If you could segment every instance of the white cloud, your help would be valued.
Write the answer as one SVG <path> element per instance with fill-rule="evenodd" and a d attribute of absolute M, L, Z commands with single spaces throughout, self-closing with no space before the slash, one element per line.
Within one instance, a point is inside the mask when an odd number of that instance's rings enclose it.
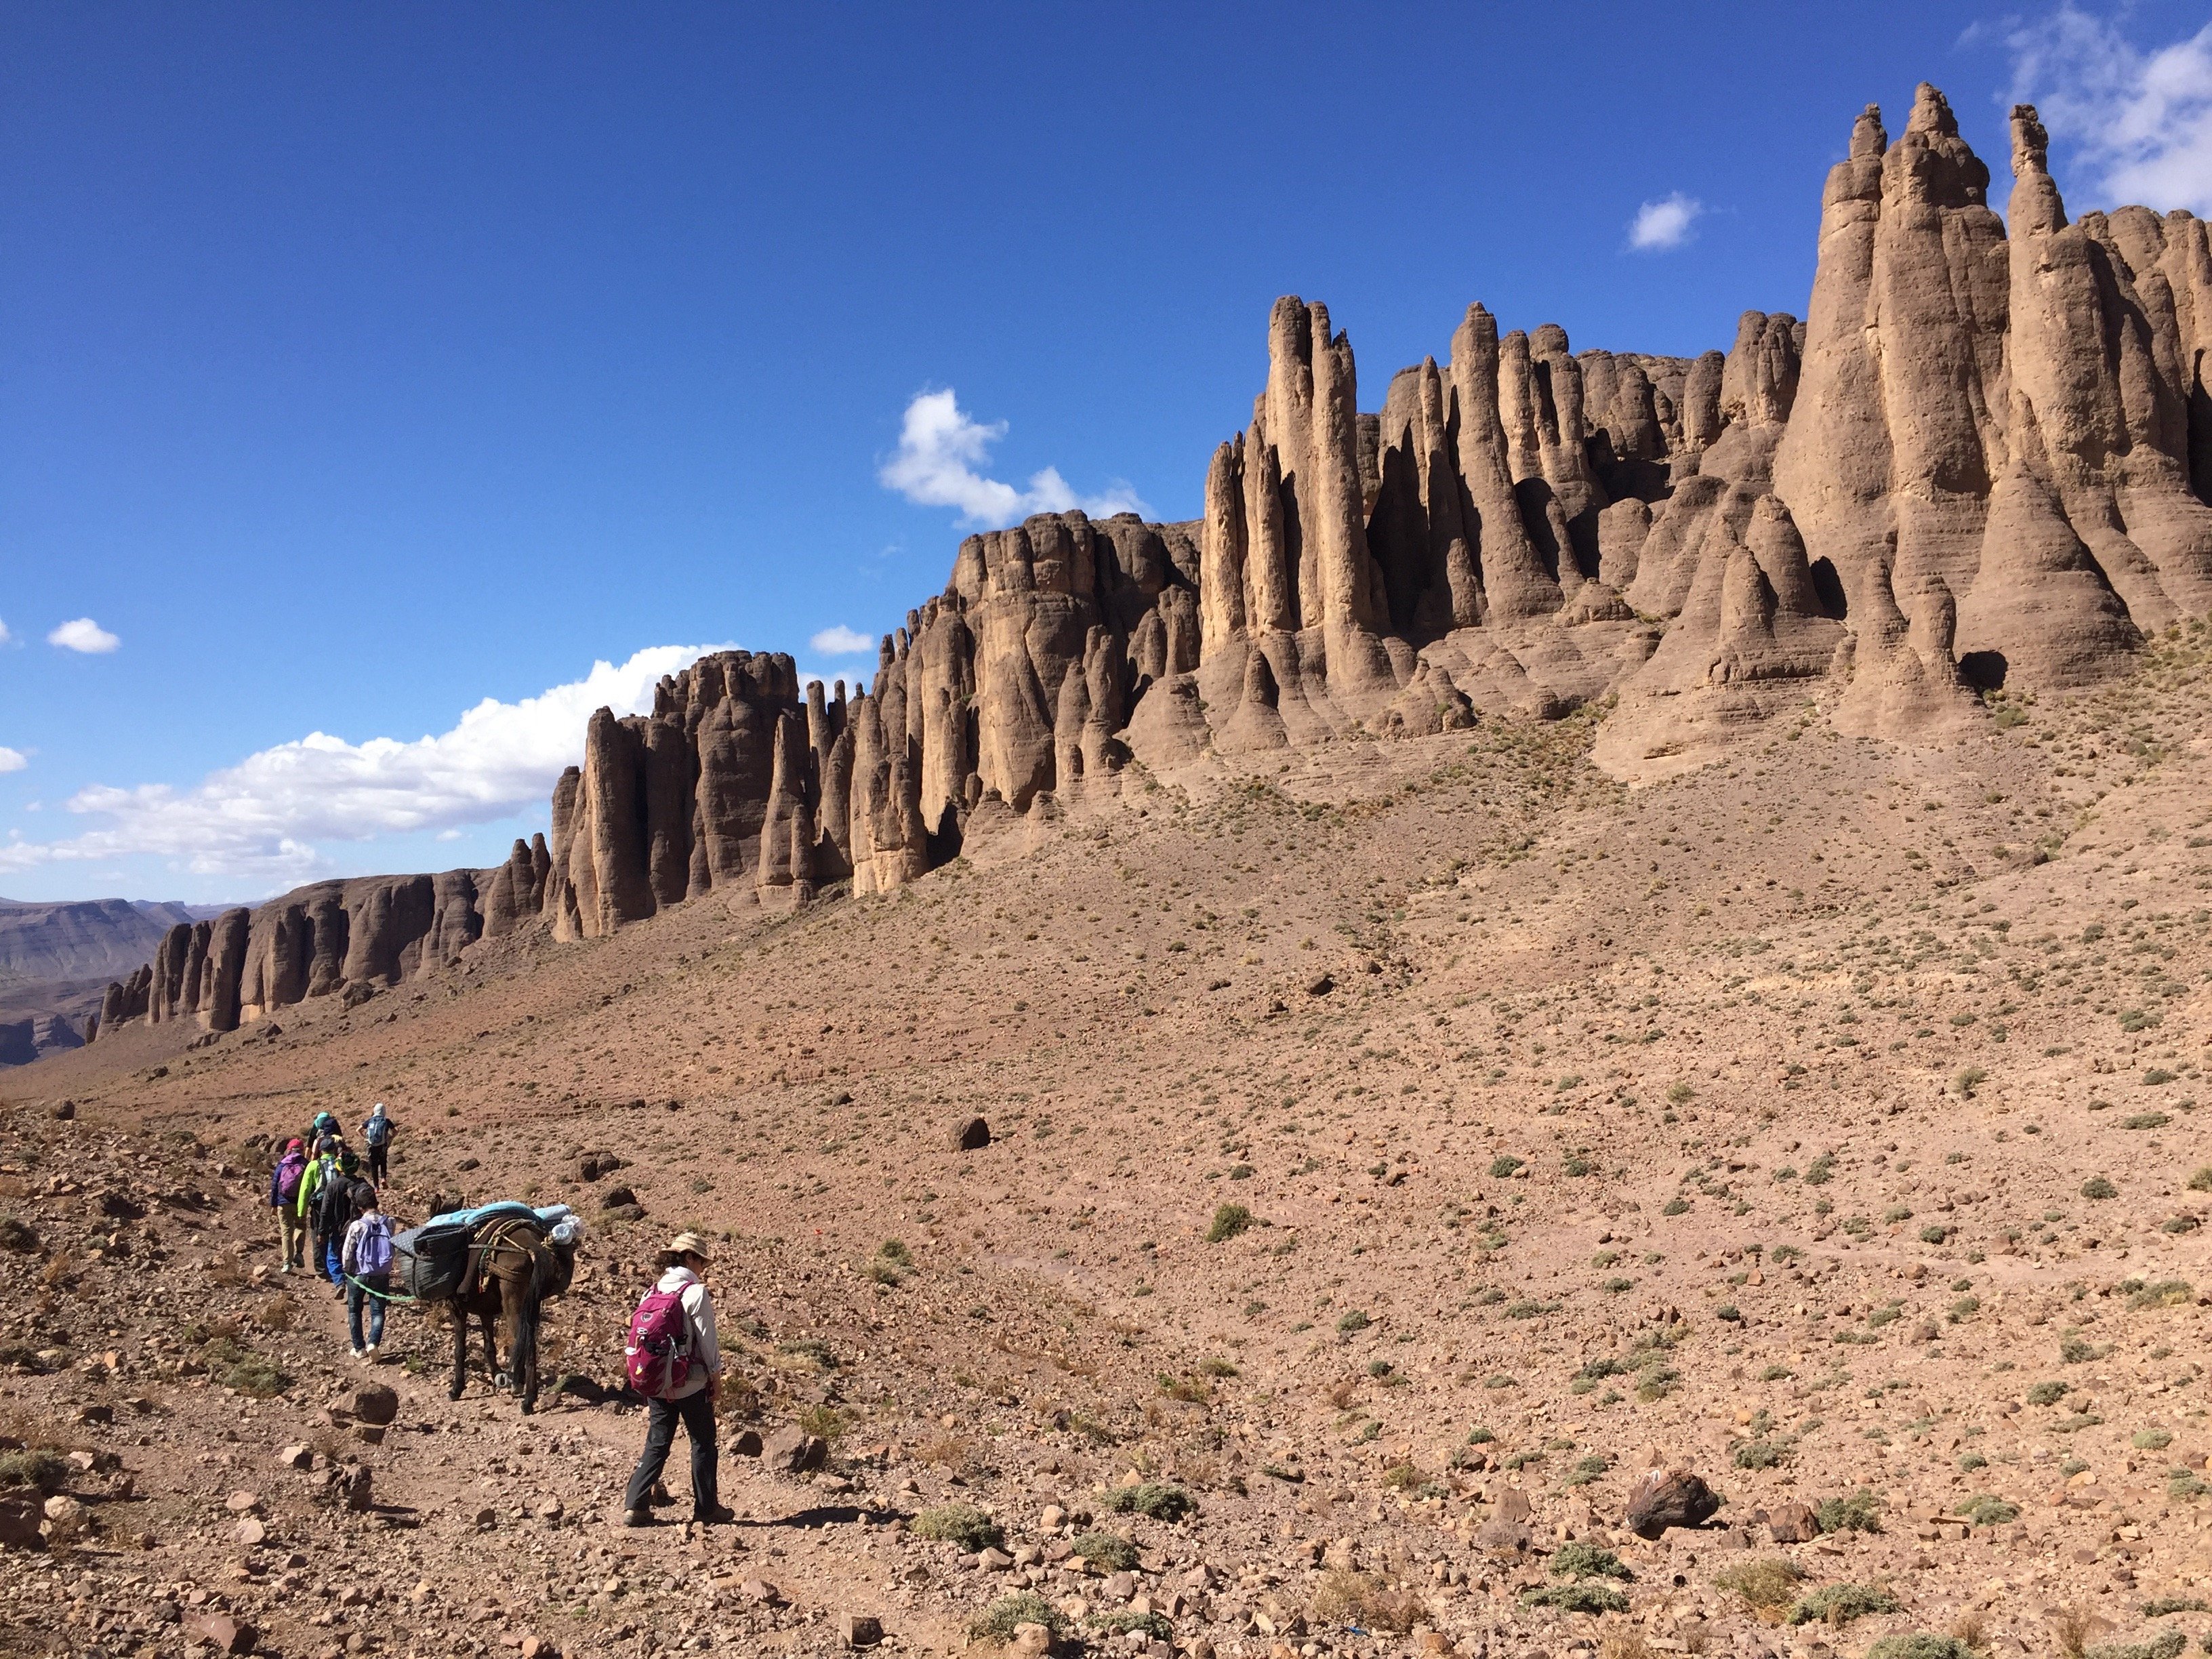
<path fill-rule="evenodd" d="M 878 639 L 842 624 L 837 624 L 817 632 L 810 637 L 809 645 L 812 650 L 828 656 L 842 656 L 875 653 L 878 646 Z"/>
<path fill-rule="evenodd" d="M 81 617 L 63 623 L 48 634 L 47 641 L 55 647 L 85 654 L 104 654 L 117 651 L 120 643 L 118 637 L 101 628 L 91 617 Z"/>
<path fill-rule="evenodd" d="M 335 867 L 321 843 L 366 842 L 381 835 L 443 830 L 491 822 L 544 804 L 562 769 L 580 760 L 586 720 L 601 705 L 622 714 L 649 711 L 657 682 L 715 647 L 664 646 L 641 650 L 619 666 L 598 661 L 586 677 L 514 703 L 485 698 L 441 734 L 406 741 L 379 737 L 357 744 L 319 732 L 257 753 L 181 792 L 166 785 L 86 787 L 66 802 L 69 811 L 95 825 L 64 840 L 0 844 L 0 871 L 148 854 L 192 872 L 277 884 L 302 881 Z"/>
<path fill-rule="evenodd" d="M 2141 204 L 2162 211 L 2185 207 L 2201 215 L 2212 214 L 2212 23 L 2191 36 L 2148 52 L 2140 50 L 2112 23 L 2065 4 L 2042 22 L 2016 27 L 2005 39 L 2013 57 L 2014 86 L 2006 101 L 2033 101 L 2053 138 L 2069 143 L 2092 177 L 2083 205 Z"/>
<path fill-rule="evenodd" d="M 1032 514 L 1081 508 L 1096 518 L 1126 511 L 1145 513 L 1148 509 L 1127 483 L 1115 480 L 1102 495 L 1078 496 L 1055 468 L 1049 466 L 1030 476 L 1026 490 L 985 476 L 978 469 L 988 464 L 989 447 L 1007 433 L 1006 422 L 976 422 L 958 408 L 953 389 L 916 394 L 906 409 L 896 452 L 879 466 L 878 481 L 920 505 L 958 507 L 963 523 L 981 527 L 1002 527 Z"/>
<path fill-rule="evenodd" d="M 3 620 L 0 620 L 0 645 L 4 645 L 11 641 L 12 636 Z"/>
<path fill-rule="evenodd" d="M 10 773 L 24 769 L 28 764 L 27 757 L 19 750 L 0 744 L 0 774 Z"/>
<path fill-rule="evenodd" d="M 1695 222 L 1706 210 L 1702 202 L 1677 191 L 1661 199 L 1645 202 L 1640 206 L 1629 228 L 1630 247 L 1640 251 L 1664 251 L 1679 247 L 1687 240 Z"/>

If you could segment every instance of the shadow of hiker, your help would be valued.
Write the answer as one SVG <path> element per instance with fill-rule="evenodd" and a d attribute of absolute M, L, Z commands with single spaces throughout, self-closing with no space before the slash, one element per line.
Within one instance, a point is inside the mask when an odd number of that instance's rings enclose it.
<path fill-rule="evenodd" d="M 780 1518 L 765 1520 L 744 1519 L 736 1523 L 740 1527 L 815 1529 L 828 1526 L 870 1522 L 887 1525 L 894 1520 L 909 1518 L 890 1510 L 878 1511 L 865 1510 L 854 1504 L 813 1506 Z"/>

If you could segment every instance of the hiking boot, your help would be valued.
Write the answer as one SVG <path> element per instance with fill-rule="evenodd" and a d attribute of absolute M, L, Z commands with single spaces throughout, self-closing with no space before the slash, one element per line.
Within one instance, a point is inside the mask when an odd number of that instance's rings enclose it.
<path fill-rule="evenodd" d="M 650 1528 L 656 1524 L 655 1519 L 647 1509 L 633 1509 L 626 1511 L 623 1517 L 623 1526 L 629 1528 Z"/>
<path fill-rule="evenodd" d="M 734 1511 L 726 1506 L 718 1504 L 708 1508 L 695 1508 L 691 1517 L 694 1523 L 702 1525 L 718 1525 L 729 1524 L 736 1521 Z"/>

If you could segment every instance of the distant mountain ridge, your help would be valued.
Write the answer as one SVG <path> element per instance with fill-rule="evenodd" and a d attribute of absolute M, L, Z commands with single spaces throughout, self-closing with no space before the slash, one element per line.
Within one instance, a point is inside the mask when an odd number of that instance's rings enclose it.
<path fill-rule="evenodd" d="M 114 899 L 53 902 L 25 902 L 0 899 L 0 973 L 28 980 L 65 981 L 126 975 L 149 957 L 169 927 L 217 915 L 225 908 Z"/>

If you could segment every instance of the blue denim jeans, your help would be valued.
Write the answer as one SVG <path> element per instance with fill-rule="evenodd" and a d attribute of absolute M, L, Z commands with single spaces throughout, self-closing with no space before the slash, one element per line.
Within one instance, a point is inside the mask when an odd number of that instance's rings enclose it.
<path fill-rule="evenodd" d="M 385 1304 L 382 1294 L 388 1291 L 388 1273 L 350 1278 L 346 1287 L 350 1345 L 356 1349 L 380 1344 L 385 1320 Z M 362 1317 L 365 1303 L 368 1310 L 368 1332 L 364 1343 Z"/>

